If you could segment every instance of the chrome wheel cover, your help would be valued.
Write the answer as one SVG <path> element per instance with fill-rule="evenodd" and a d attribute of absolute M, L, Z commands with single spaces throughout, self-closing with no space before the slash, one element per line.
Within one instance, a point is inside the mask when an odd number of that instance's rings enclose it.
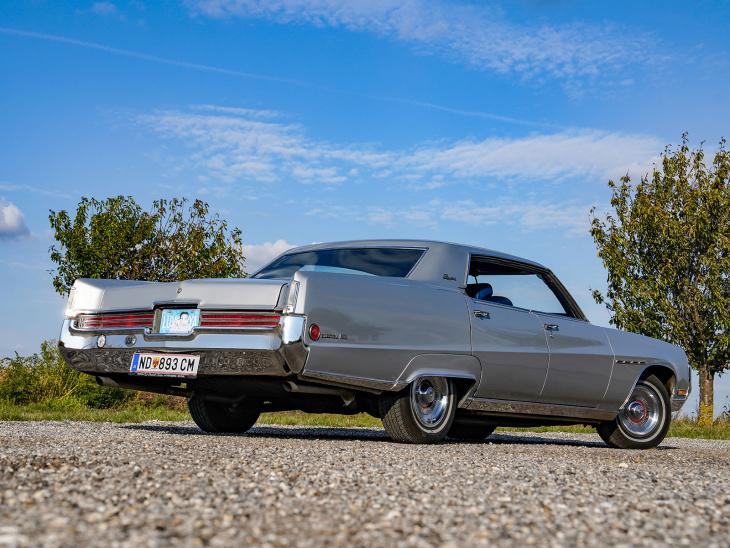
<path fill-rule="evenodd" d="M 661 425 L 665 410 L 662 398 L 651 386 L 644 384 L 635 388 L 628 402 L 621 411 L 618 418 L 619 424 L 627 434 L 635 438 L 648 438 L 657 431 Z"/>
<path fill-rule="evenodd" d="M 441 426 L 448 414 L 450 387 L 449 383 L 446 379 L 438 377 L 421 377 L 413 382 L 411 386 L 411 406 L 414 416 L 419 424 L 426 429 L 435 429 Z"/>

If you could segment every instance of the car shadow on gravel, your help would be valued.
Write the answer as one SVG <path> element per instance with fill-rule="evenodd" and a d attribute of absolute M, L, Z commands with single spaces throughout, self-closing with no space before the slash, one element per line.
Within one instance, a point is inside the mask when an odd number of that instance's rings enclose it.
<path fill-rule="evenodd" d="M 195 426 L 159 424 L 126 424 L 121 428 L 164 433 L 173 435 L 219 437 L 285 438 L 294 438 L 344 440 L 391 441 L 383 429 L 375 428 L 350 427 L 346 428 L 308 426 L 264 425 L 255 426 L 245 433 L 239 434 L 225 433 L 219 434 L 206 432 Z"/>
<path fill-rule="evenodd" d="M 180 436 L 263 438 L 334 440 L 354 440 L 376 442 L 392 442 L 382 428 L 349 427 L 345 428 L 329 427 L 273 425 L 259 425 L 242 434 L 218 434 L 208 433 L 193 425 L 147 424 L 126 424 L 119 427 L 128 429 L 163 433 Z M 578 447 L 607 448 L 607 444 L 600 440 L 559 437 L 553 436 L 548 433 L 538 434 L 514 434 L 499 432 L 484 440 L 469 441 L 447 438 L 444 443 L 452 445 L 459 445 L 463 444 L 474 445 L 492 444 L 497 445 L 554 445 Z M 656 449 L 661 451 L 679 449 L 670 445 L 660 445 Z"/>
<path fill-rule="evenodd" d="M 447 441 L 463 444 L 481 444 L 488 443 L 498 445 L 554 445 L 580 447 L 606 448 L 610 447 L 605 443 L 599 439 L 597 435 L 589 435 L 596 438 L 595 441 L 591 439 L 581 439 L 562 437 L 551 437 L 549 433 L 531 434 L 511 434 L 507 432 L 501 432 L 490 435 L 487 439 L 474 441 L 456 440 L 447 439 Z M 665 445 L 660 445 L 654 449 L 661 450 L 671 450 L 678 449 L 677 447 Z"/>

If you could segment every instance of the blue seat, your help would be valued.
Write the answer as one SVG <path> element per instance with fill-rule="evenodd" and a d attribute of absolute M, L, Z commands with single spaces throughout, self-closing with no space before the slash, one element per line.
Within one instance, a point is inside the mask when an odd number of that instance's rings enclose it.
<path fill-rule="evenodd" d="M 512 301 L 506 297 L 493 295 L 493 289 L 490 283 L 476 283 L 474 284 L 467 284 L 466 291 L 467 295 L 475 299 L 490 302 L 511 306 L 513 306 Z"/>

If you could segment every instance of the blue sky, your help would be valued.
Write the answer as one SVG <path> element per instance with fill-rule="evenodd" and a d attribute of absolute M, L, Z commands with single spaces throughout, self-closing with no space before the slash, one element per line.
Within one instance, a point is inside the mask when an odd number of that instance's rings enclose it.
<path fill-rule="evenodd" d="M 607 181 L 629 172 L 636 179 L 649 171 L 666 145 L 676 145 L 687 131 L 693 145 L 713 151 L 730 126 L 730 41 L 727 37 L 730 4 L 718 2 L 610 2 L 540 1 L 484 2 L 413 0 L 217 0 L 70 2 L 2 0 L 0 12 L 0 280 L 6 292 L 0 324 L 0 355 L 35 353 L 41 341 L 58 336 L 64 301 L 52 289 L 48 210 L 74 210 L 81 196 L 131 195 L 146 208 L 159 197 L 201 198 L 244 234 L 249 270 L 290 246 L 330 240 L 398 237 L 436 239 L 477 245 L 524 256 L 550 266 L 567 285 L 593 323 L 608 325 L 608 313 L 591 300 L 589 288 L 604 289 L 606 276 L 588 231 L 590 207 L 608 211 Z M 717 383 L 716 410 L 730 404 L 730 374 Z"/>

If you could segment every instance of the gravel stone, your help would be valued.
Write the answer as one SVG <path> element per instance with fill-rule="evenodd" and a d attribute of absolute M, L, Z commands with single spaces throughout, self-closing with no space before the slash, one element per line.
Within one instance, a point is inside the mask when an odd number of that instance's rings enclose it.
<path fill-rule="evenodd" d="M 331 428 L 261 425 L 242 435 L 213 435 L 202 432 L 191 422 L 122 424 L 48 421 L 44 422 L 0 422 L 0 546 L 31 547 L 243 546 L 434 546 L 442 548 L 469 546 L 636 546 L 681 545 L 711 547 L 730 547 L 730 442 L 671 438 L 649 451 L 609 449 L 597 435 L 552 433 L 496 433 L 484 442 L 451 442 L 422 446 L 395 444 L 378 428 Z"/>

